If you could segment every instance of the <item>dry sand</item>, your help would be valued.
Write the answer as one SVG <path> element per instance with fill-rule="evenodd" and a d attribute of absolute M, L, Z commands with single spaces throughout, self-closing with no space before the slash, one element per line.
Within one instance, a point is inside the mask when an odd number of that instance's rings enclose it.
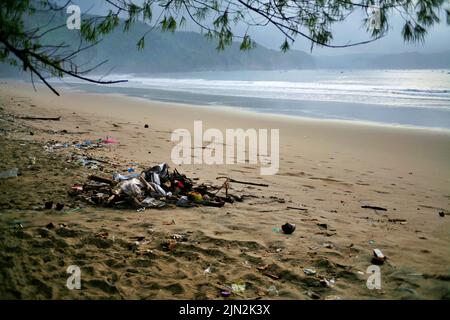
<path fill-rule="evenodd" d="M 450 299 L 450 215 L 450 134 L 446 132 L 364 125 L 340 122 L 308 120 L 255 114 L 240 111 L 151 102 L 117 95 L 101 95 L 64 91 L 58 98 L 41 86 L 35 93 L 29 85 L 4 81 L 0 85 L 0 148 L 1 152 L 0 171 L 18 166 L 21 176 L 0 181 L 0 298 L 59 299 L 111 298 L 116 299 L 222 299 L 219 291 L 235 283 L 245 283 L 246 290 L 227 299 L 408 299 Z M 232 193 L 254 195 L 241 203 L 227 204 L 222 208 L 208 207 L 137 211 L 95 207 L 75 201 L 66 194 L 73 183 L 83 183 L 90 173 L 102 173 L 65 161 L 73 148 L 62 149 L 51 153 L 44 152 L 42 144 L 50 140 L 69 142 L 100 138 L 108 135 L 118 139 L 119 145 L 93 151 L 96 157 L 104 156 L 117 163 L 117 167 L 105 166 L 103 175 L 125 171 L 131 162 L 138 162 L 140 170 L 165 161 L 190 177 L 198 177 L 199 181 L 218 185 L 217 176 L 225 175 L 236 179 L 269 184 L 269 188 L 232 184 Z M 203 120 L 204 128 L 280 128 L 280 170 L 276 176 L 260 176 L 258 165 L 191 165 L 175 166 L 170 163 L 170 152 L 175 143 L 170 141 L 171 131 L 177 128 L 193 129 L 193 120 Z M 368 290 L 366 283 L 373 248 L 380 248 L 388 258 L 381 268 L 381 290 Z M 82 290 L 66 289 L 66 267 L 77 264 L 81 269 Z M 6 120 L 8 114 L 35 116 L 62 116 L 61 121 Z M 168 253 L 162 244 L 174 234 L 185 234 L 187 240 Z M 291 236 L 274 231 L 286 222 L 296 223 L 297 229 Z M 63 211 L 42 209 L 46 200 L 66 203 Z M 387 211 L 362 209 L 363 204 L 385 207 Z M 135 252 L 128 248 L 137 238 L 143 239 Z M 317 275 L 305 275 L 303 268 L 316 269 Z M 269 295 L 269 286 L 277 287 L 278 295 Z M 287 209 L 288 206 L 305 207 L 305 211 Z M 329 287 L 320 279 L 335 280 Z M 52 229 L 44 228 L 50 221 L 56 226 Z M 100 232 L 107 232 L 107 237 L 99 237 Z M 163 223 L 175 220 L 173 226 Z M 211 274 L 203 273 L 210 266 Z"/>

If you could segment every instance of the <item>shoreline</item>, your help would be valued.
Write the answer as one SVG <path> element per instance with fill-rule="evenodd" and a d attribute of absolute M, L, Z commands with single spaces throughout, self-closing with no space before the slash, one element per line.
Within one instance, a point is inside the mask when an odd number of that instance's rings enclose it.
<path fill-rule="evenodd" d="M 173 102 L 147 98 L 119 93 L 93 93 L 85 90 L 73 91 L 76 92 L 97 95 L 107 95 L 120 96 L 126 98 L 139 100 L 145 102 L 157 103 L 182 107 L 214 109 L 220 112 L 232 113 L 236 112 L 249 115 L 250 116 L 258 116 L 268 118 L 275 118 L 281 121 L 297 120 L 300 121 L 321 122 L 333 124 L 364 126 L 384 128 L 401 129 L 436 132 L 450 135 L 450 128 L 436 127 L 429 127 L 409 125 L 383 123 L 381 122 L 358 120 L 318 118 L 294 115 L 278 114 L 279 113 L 260 112 L 254 109 L 249 109 L 244 107 L 223 105 L 219 104 L 212 105 L 204 104 L 199 104 L 197 105 L 190 103 Z"/>
<path fill-rule="evenodd" d="M 400 129 L 439 132 L 446 134 L 450 134 L 450 128 L 442 127 L 431 127 L 405 124 L 395 123 L 389 123 L 365 120 L 359 120 L 327 118 L 311 117 L 258 111 L 257 109 L 248 108 L 241 106 L 233 106 L 222 104 L 200 104 L 167 101 L 160 99 L 148 98 L 136 95 L 116 92 L 103 92 L 91 91 L 80 88 L 68 87 L 66 83 L 58 87 L 69 92 L 89 94 L 92 95 L 106 95 L 117 96 L 149 102 L 175 106 L 195 108 L 203 108 L 231 113 L 236 112 L 260 117 L 275 118 L 279 120 L 292 120 L 317 122 L 321 122 L 333 124 L 364 126 L 385 128 Z M 27 85 L 32 85 L 24 80 L 16 80 L 0 79 L 0 81 L 18 82 Z M 315 101 L 301 100 L 302 102 L 325 103 L 329 101 Z M 40 90 L 47 90 L 47 88 L 39 83 Z M 330 103 L 347 104 L 343 102 L 335 102 L 331 101 Z M 137 88 L 141 90 L 146 88 Z M 76 85 L 79 83 L 72 83 Z"/>

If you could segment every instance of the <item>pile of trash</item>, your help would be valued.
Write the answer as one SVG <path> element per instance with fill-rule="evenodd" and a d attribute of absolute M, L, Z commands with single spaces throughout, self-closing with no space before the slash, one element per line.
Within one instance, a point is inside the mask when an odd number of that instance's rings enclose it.
<path fill-rule="evenodd" d="M 147 169 L 139 173 L 133 173 L 126 175 L 114 174 L 112 178 L 108 178 L 94 175 L 90 175 L 87 182 L 82 185 L 78 183 L 72 187 L 69 193 L 70 195 L 86 201 L 91 204 L 109 207 L 126 208 L 134 208 L 140 211 L 150 208 L 163 208 L 168 206 L 191 207 L 199 205 L 217 207 L 223 207 L 226 202 L 242 201 L 241 197 L 228 194 L 228 185 L 226 196 L 217 196 L 222 187 L 218 188 L 202 184 L 195 187 L 193 180 L 180 173 L 175 169 L 170 173 L 168 163 L 163 163 Z"/>

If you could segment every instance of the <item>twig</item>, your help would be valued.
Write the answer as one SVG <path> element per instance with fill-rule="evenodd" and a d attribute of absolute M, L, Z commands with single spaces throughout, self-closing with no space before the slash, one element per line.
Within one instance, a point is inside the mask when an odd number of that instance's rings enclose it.
<path fill-rule="evenodd" d="M 106 183 L 112 185 L 116 184 L 115 183 L 114 181 L 108 178 L 104 177 L 102 177 L 94 175 L 90 175 L 88 178 L 89 180 L 93 180 L 94 181 Z"/>
<path fill-rule="evenodd" d="M 376 206 L 364 205 L 365 206 L 361 206 L 361 208 L 370 209 L 378 210 L 383 211 L 387 211 L 387 209 L 385 208 Z"/>
<path fill-rule="evenodd" d="M 15 118 L 26 120 L 41 120 L 56 121 L 60 121 L 61 117 L 62 116 L 54 117 L 38 117 L 22 116 L 18 116 Z"/>
<path fill-rule="evenodd" d="M 287 209 L 299 210 L 303 211 L 307 211 L 309 209 L 305 208 L 295 207 L 287 206 Z"/>
<path fill-rule="evenodd" d="M 222 176 L 218 177 L 215 178 L 217 179 L 228 179 L 229 183 L 230 182 L 241 184 L 251 185 L 256 186 L 266 187 L 270 186 L 267 184 L 263 184 L 250 182 L 235 180 L 231 178 Z"/>

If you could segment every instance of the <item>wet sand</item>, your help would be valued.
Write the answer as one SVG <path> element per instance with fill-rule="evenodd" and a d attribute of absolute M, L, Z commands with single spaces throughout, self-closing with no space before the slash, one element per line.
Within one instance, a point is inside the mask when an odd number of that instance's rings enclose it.
<path fill-rule="evenodd" d="M 245 283 L 245 290 L 226 299 L 450 299 L 450 215 L 450 132 L 399 128 L 261 115 L 247 112 L 153 102 L 116 95 L 102 95 L 63 91 L 58 98 L 41 86 L 35 93 L 30 85 L 2 81 L 0 85 L 0 147 L 1 151 L 0 172 L 16 166 L 21 174 L 16 178 L 0 179 L 0 297 L 11 299 L 224 299 L 219 293 L 237 283 Z M 74 183 L 83 183 L 91 173 L 108 176 L 115 172 L 125 173 L 129 166 L 142 169 L 164 162 L 201 182 L 220 186 L 217 176 L 268 184 L 268 188 L 233 183 L 231 193 L 251 196 L 244 201 L 226 205 L 222 208 L 201 207 L 193 208 L 148 209 L 142 212 L 95 207 L 75 200 L 66 194 Z M 179 127 L 193 130 L 193 120 L 202 120 L 204 129 L 211 128 L 280 128 L 280 170 L 275 176 L 260 176 L 259 165 L 248 164 L 218 165 L 173 165 L 169 159 L 174 142 L 170 140 L 171 132 Z M 121 144 L 89 152 L 97 158 L 105 157 L 111 164 L 94 170 L 67 161 L 75 148 L 64 148 L 51 152 L 44 152 L 43 144 L 49 141 L 70 142 L 107 137 L 117 138 Z M 381 290 L 369 290 L 366 285 L 373 248 L 379 248 L 388 258 L 381 268 Z M 68 265 L 78 265 L 81 270 L 82 290 L 70 290 L 65 287 Z M 10 114 L 18 116 L 61 116 L 61 121 L 35 121 L 12 118 Z M 187 241 L 177 243 L 174 250 L 168 251 L 164 245 L 175 234 L 185 234 Z M 284 222 L 296 223 L 297 229 L 291 236 L 276 231 Z M 45 200 L 66 203 L 62 211 L 43 209 Z M 385 207 L 387 211 L 364 209 L 364 205 Z M 304 268 L 316 270 L 316 275 L 305 274 Z M 278 295 L 268 292 L 271 285 L 276 287 Z M 137 238 L 140 246 L 130 250 Z M 286 209 L 299 206 L 308 210 Z M 45 228 L 51 221 L 55 228 Z"/>

